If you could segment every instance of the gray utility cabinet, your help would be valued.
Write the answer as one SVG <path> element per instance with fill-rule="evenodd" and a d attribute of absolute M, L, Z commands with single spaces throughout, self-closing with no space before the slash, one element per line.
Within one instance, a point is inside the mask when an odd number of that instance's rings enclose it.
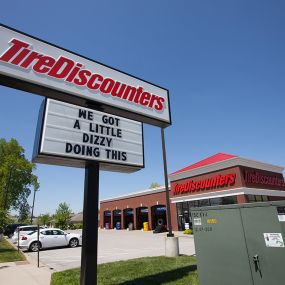
<path fill-rule="evenodd" d="M 198 262 L 199 285 L 281 285 L 285 284 L 285 249 L 284 245 L 285 237 L 285 201 L 279 201 L 277 202 L 256 203 L 246 204 L 196 208 L 191 211 L 194 234 L 196 254 Z"/>

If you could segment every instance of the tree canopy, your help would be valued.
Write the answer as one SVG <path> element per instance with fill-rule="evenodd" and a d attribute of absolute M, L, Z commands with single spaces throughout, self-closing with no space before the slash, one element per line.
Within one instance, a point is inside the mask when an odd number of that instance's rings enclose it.
<path fill-rule="evenodd" d="M 30 206 L 27 201 L 24 203 L 22 203 L 19 209 L 19 213 L 18 220 L 19 223 L 29 223 L 30 219 Z"/>
<path fill-rule="evenodd" d="M 69 226 L 72 213 L 72 212 L 68 204 L 64 202 L 65 203 L 60 203 L 58 207 L 54 216 L 56 227 L 58 227 L 62 229 L 66 229 Z"/>
<path fill-rule="evenodd" d="M 41 225 L 46 225 L 46 226 L 50 225 L 50 224 L 52 221 L 52 216 L 48 213 L 44 214 L 43 214 L 38 217 L 38 223 Z"/>
<path fill-rule="evenodd" d="M 8 215 L 9 209 L 20 210 L 20 219 L 24 219 L 27 215 L 28 204 L 27 200 L 31 192 L 31 187 L 38 191 L 39 185 L 37 176 L 32 173 L 35 169 L 35 164 L 31 163 L 25 156 L 23 147 L 14 139 L 7 141 L 4 139 L 0 139 L 0 214 L 0 227 L 4 222 L 4 218 Z"/>
<path fill-rule="evenodd" d="M 156 182 L 152 182 L 149 188 L 154 188 L 162 186 L 160 184 Z"/>

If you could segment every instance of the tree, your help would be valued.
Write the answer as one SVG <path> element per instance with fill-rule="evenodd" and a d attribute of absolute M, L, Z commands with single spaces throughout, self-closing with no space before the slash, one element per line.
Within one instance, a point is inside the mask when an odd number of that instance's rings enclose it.
<path fill-rule="evenodd" d="M 40 215 L 38 219 L 38 223 L 41 225 L 49 225 L 51 223 L 52 219 L 52 218 L 49 213 L 44 214 Z"/>
<path fill-rule="evenodd" d="M 18 222 L 21 223 L 28 223 L 30 215 L 30 206 L 26 200 L 20 207 L 19 209 L 19 213 Z"/>
<path fill-rule="evenodd" d="M 0 209 L 0 237 L 1 239 L 1 234 L 3 231 L 4 226 L 10 222 L 8 213 L 2 209 Z"/>
<path fill-rule="evenodd" d="M 24 148 L 14 139 L 7 141 L 4 139 L 0 139 L 0 212 L 1 210 L 0 221 L 0 225 L 5 223 L 3 217 L 7 216 L 10 209 L 21 210 L 20 217 L 27 209 L 27 199 L 31 192 L 31 186 L 38 190 L 39 186 L 37 176 L 32 173 L 35 169 L 35 165 L 26 159 L 24 152 Z"/>
<path fill-rule="evenodd" d="M 55 220 L 56 227 L 58 227 L 62 229 L 66 229 L 70 223 L 71 216 L 72 212 L 68 204 L 64 202 L 65 203 L 60 203 L 58 207 L 54 216 L 54 220 Z"/>
<path fill-rule="evenodd" d="M 160 184 L 156 182 L 152 182 L 149 188 L 156 188 L 162 186 Z"/>

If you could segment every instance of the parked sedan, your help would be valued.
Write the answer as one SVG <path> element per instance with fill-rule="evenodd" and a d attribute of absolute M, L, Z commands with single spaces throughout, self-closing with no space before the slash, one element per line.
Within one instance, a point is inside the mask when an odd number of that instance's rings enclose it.
<path fill-rule="evenodd" d="M 68 246 L 73 248 L 78 246 L 82 244 L 82 237 L 80 234 L 72 233 L 66 233 L 60 229 L 54 228 L 48 228 L 46 229 L 41 229 L 39 237 L 39 245 L 37 239 L 37 231 L 28 234 L 21 237 L 19 243 L 19 247 L 26 250 L 33 251 L 33 252 L 38 251 L 38 245 L 41 249 L 46 248 L 61 247 Z"/>
<path fill-rule="evenodd" d="M 15 245 L 18 241 L 18 233 L 20 237 L 20 240 L 22 236 L 27 235 L 37 230 L 37 225 L 26 225 L 24 226 L 19 226 L 16 228 L 12 237 L 12 241 Z M 45 227 L 40 226 L 40 229 L 42 229 Z"/>

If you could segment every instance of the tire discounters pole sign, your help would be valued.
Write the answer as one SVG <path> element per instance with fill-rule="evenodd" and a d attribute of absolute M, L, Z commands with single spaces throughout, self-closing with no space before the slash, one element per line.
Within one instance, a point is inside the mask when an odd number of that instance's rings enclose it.
<path fill-rule="evenodd" d="M 0 24 L 0 84 L 33 93 L 50 98 L 45 100 L 40 113 L 34 151 L 33 162 L 80 167 L 85 167 L 85 175 L 81 264 L 81 285 L 97 285 L 98 225 L 99 179 L 99 169 L 124 172 L 131 172 L 144 168 L 143 134 L 141 122 L 151 124 L 161 128 L 166 192 L 168 196 L 166 158 L 164 140 L 164 128 L 171 125 L 170 107 L 168 90 L 90 59 L 13 29 L 4 25 Z M 169 211 L 168 218 L 171 233 L 171 220 Z M 169 198 L 166 206 L 169 210 Z"/>
<path fill-rule="evenodd" d="M 46 99 L 43 104 L 40 112 L 33 162 L 80 167 L 85 167 L 87 162 L 97 161 L 100 162 L 100 169 L 104 170 L 126 172 L 131 172 L 136 171 L 144 167 L 143 138 L 142 123 L 124 118 L 77 106 L 71 104 L 50 99 Z"/>
<path fill-rule="evenodd" d="M 67 102 L 86 106 L 93 104 L 105 112 L 110 113 L 162 127 L 168 127 L 171 123 L 168 90 L 130 75 L 92 60 L 23 33 L 6 26 L 0 24 L 0 84 L 34 93 Z"/>

